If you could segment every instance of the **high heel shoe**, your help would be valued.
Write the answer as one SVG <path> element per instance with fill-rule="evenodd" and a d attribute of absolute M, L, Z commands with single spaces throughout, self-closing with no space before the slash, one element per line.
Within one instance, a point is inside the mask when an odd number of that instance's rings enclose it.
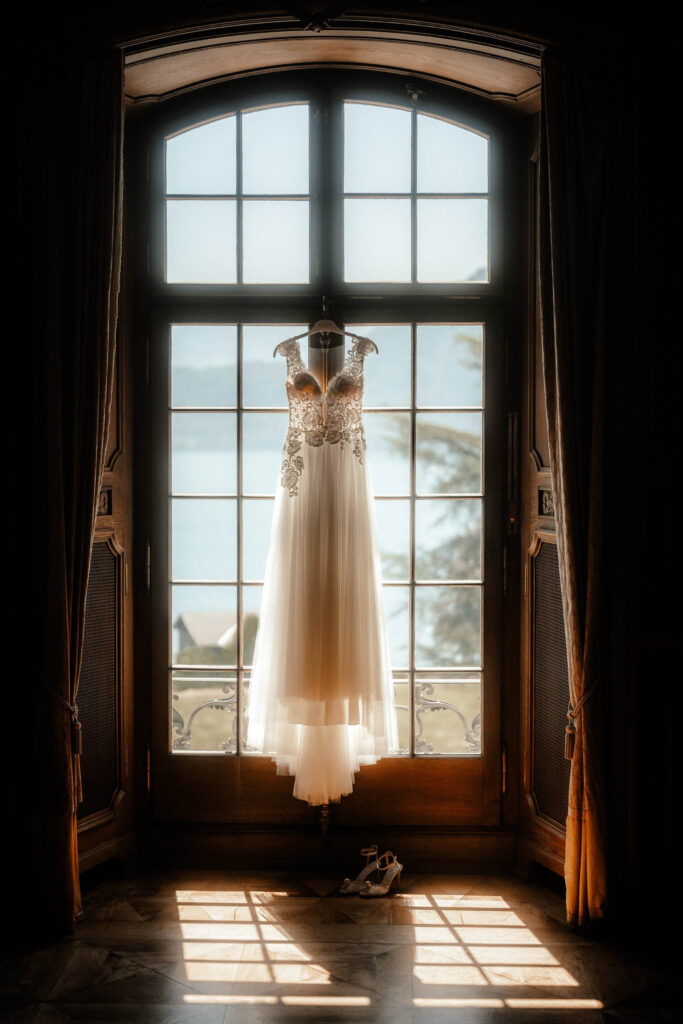
<path fill-rule="evenodd" d="M 388 851 L 378 859 L 377 863 L 380 870 L 386 865 L 388 865 L 380 882 L 376 883 L 372 883 L 367 879 L 358 894 L 363 897 L 380 897 L 388 894 L 395 879 L 396 879 L 398 888 L 398 882 L 404 866 L 399 862 L 391 851 Z"/>
<path fill-rule="evenodd" d="M 379 863 L 377 858 L 378 848 L 376 844 L 361 850 L 361 855 L 366 857 L 366 865 L 354 880 L 345 878 L 338 891 L 343 894 L 351 894 L 359 892 L 365 884 L 369 884 L 368 877 L 373 871 L 379 871 Z"/>

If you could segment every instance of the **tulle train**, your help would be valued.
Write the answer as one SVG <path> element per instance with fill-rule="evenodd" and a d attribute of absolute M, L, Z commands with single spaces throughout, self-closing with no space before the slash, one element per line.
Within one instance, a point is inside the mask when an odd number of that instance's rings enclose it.
<path fill-rule="evenodd" d="M 295 775 L 294 796 L 314 805 L 336 801 L 352 791 L 355 771 L 397 750 L 397 730 L 370 477 L 365 459 L 361 462 L 350 446 L 327 443 L 306 447 L 304 464 L 295 496 L 280 486 L 276 496 L 259 625 L 249 689 L 247 745 L 273 757 L 279 772 Z"/>

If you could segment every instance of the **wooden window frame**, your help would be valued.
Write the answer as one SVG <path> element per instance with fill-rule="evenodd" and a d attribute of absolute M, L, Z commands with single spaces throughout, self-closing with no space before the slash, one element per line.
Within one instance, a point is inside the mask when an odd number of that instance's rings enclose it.
<path fill-rule="evenodd" d="M 497 441 L 487 455 L 487 503 L 493 522 L 487 513 L 484 579 L 495 580 L 485 612 L 484 655 L 487 665 L 484 744 L 488 746 L 487 764 L 477 777 L 463 765 L 479 758 L 419 757 L 387 759 L 374 768 L 375 775 L 400 786 L 405 773 L 399 761 L 417 762 L 423 767 L 425 792 L 435 791 L 423 800 L 398 800 L 402 811 L 421 821 L 495 826 L 509 816 L 510 753 L 515 736 L 502 730 L 502 713 L 511 698 L 504 695 L 503 675 L 516 683 L 517 639 L 505 623 L 517 621 L 519 610 L 513 575 L 518 568 L 516 524 L 511 525 L 510 496 L 517 490 L 511 471 L 510 421 L 514 423 L 519 400 L 519 338 L 522 259 L 515 261 L 515 238 L 523 239 L 524 206 L 519 173 L 518 121 L 509 113 L 464 92 L 430 82 L 417 104 L 419 109 L 486 133 L 491 139 L 490 184 L 490 281 L 452 284 L 344 284 L 332 258 L 319 261 L 306 285 L 207 285 L 164 283 L 155 238 L 162 238 L 163 172 L 160 140 L 172 132 L 225 114 L 245 103 L 251 107 L 311 99 L 313 85 L 328 102 L 312 120 L 318 134 L 310 144 L 331 153 L 329 142 L 341 129 L 341 116 L 332 116 L 329 109 L 341 111 L 340 98 L 411 106 L 403 76 L 361 71 L 312 71 L 274 73 L 188 92 L 153 110 L 131 112 L 127 166 L 132 166 L 135 194 L 127 209 L 128 237 L 134 240 L 130 270 L 137 334 L 137 408 L 146 442 L 136 448 L 143 460 L 156 454 L 147 444 L 161 413 L 149 401 L 151 379 L 163 369 L 153 337 L 159 321 L 224 318 L 233 324 L 240 319 L 298 321 L 297 310 L 319 304 L 321 295 L 327 295 L 333 315 L 342 322 L 387 322 L 386 309 L 394 322 L 489 322 L 495 337 L 495 381 Z M 156 806 L 162 820 L 197 817 L 191 797 L 172 806 L 172 795 L 182 783 L 182 770 L 165 757 L 160 727 L 151 711 L 154 701 L 149 693 L 145 702 L 149 773 L 164 775 L 164 796 Z M 165 613 L 158 596 L 166 586 L 158 557 L 145 572 L 144 604 L 139 608 L 138 633 L 142 649 L 136 660 L 148 666 L 150 682 L 159 676 L 159 637 L 167 634 L 158 627 Z M 331 171 L 320 180 L 311 179 L 311 237 L 321 252 L 341 254 L 343 193 L 334 202 Z M 164 538 L 164 525 L 150 491 L 153 475 L 140 471 L 136 491 L 136 521 L 143 529 L 137 547 L 147 567 L 150 549 L 148 537 Z M 211 766 L 212 753 L 192 753 L 200 766 L 192 770 L 202 786 L 226 777 Z M 262 765 L 250 769 L 262 793 L 273 768 L 268 759 L 250 757 Z M 283 811 L 266 800 L 265 820 L 275 820 Z M 328 224 L 330 244 L 321 246 L 322 223 Z M 238 820 L 241 812 L 234 806 L 220 813 Z M 360 817 L 378 806 L 371 794 Z M 268 295 L 268 317 L 256 316 Z M 461 764 L 456 779 L 446 763 Z M 147 217 L 150 192 L 158 197 Z M 198 813 L 206 820 L 207 804 Z"/>

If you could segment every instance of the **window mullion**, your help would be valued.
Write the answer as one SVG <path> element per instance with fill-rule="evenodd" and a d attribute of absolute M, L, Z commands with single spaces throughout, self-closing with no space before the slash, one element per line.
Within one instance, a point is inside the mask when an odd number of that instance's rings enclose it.
<path fill-rule="evenodd" d="M 236 117 L 236 278 L 238 286 L 243 283 L 243 178 L 242 143 L 242 112 L 237 110 Z"/>
<path fill-rule="evenodd" d="M 414 321 L 411 325 L 411 398 L 410 421 L 410 442 L 409 455 L 410 465 L 409 562 L 409 624 L 408 663 L 410 723 L 410 755 L 415 757 L 415 595 L 416 497 L 416 381 L 417 345 L 417 326 Z"/>
<path fill-rule="evenodd" d="M 417 188 L 417 111 L 413 107 L 411 121 L 411 283 L 416 283 L 417 279 L 417 200 L 416 196 Z"/>
<path fill-rule="evenodd" d="M 343 280 L 344 220 L 344 138 L 343 95 L 336 89 L 326 100 L 328 113 L 327 124 L 326 150 L 321 154 L 321 162 L 324 168 L 326 187 L 326 205 L 322 211 L 328 225 L 328 239 L 324 247 L 326 251 L 326 266 L 328 274 L 325 280 L 326 294 L 334 294 L 340 290 L 340 284 Z"/>
<path fill-rule="evenodd" d="M 236 663 L 237 667 L 236 688 L 236 755 L 242 755 L 243 697 L 243 574 L 243 326 L 241 322 L 237 324 L 237 359 L 236 363 L 237 407 L 236 441 L 237 453 L 237 499 L 236 503 L 237 543 L 236 631 Z"/>

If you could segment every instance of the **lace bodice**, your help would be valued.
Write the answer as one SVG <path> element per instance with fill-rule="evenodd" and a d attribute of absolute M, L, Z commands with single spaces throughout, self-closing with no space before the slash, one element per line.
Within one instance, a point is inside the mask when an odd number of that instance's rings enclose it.
<path fill-rule="evenodd" d="M 287 358 L 287 372 L 286 385 L 289 407 L 289 423 L 284 445 L 281 469 L 281 482 L 292 497 L 298 493 L 298 482 L 304 467 L 305 444 L 316 448 L 325 443 L 351 446 L 354 455 L 362 462 L 366 444 L 362 418 L 363 380 L 363 366 L 365 355 L 374 350 L 373 343 L 364 338 L 354 338 L 342 369 L 331 378 L 324 393 L 318 380 L 308 369 L 302 358 L 298 340 L 282 342 L 276 351 Z"/>

